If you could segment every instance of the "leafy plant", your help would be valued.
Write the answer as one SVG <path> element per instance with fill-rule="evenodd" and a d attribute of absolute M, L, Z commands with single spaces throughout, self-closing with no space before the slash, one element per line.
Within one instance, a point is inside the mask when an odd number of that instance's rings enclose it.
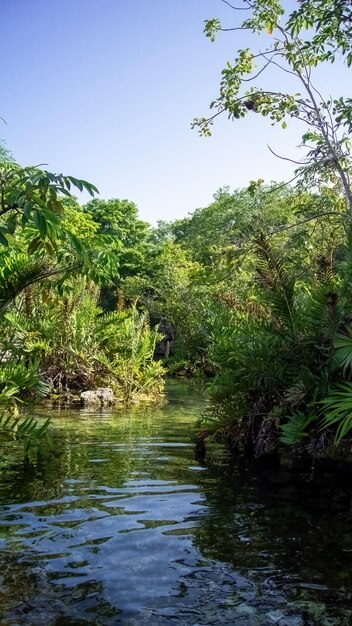
<path fill-rule="evenodd" d="M 352 427 L 352 383 L 346 381 L 346 383 L 339 385 L 326 396 L 321 402 L 324 408 L 324 415 L 322 423 L 322 428 L 327 428 L 332 426 L 337 427 L 335 437 L 335 443 L 339 444 L 344 437 L 351 431 Z"/>
<path fill-rule="evenodd" d="M 39 372 L 40 362 L 37 360 L 26 363 L 22 362 L 15 363 L 11 361 L 3 365 L 0 369 L 0 403 L 7 402 L 10 398 L 19 399 L 22 397 L 41 399 L 48 395 L 50 388 L 48 384 L 43 381 Z"/>
<path fill-rule="evenodd" d="M 290 416 L 287 422 L 281 425 L 281 433 L 280 440 L 285 444 L 289 446 L 294 446 L 298 444 L 301 444 L 304 439 L 308 437 L 307 429 L 312 422 L 316 421 L 316 414 L 308 415 L 302 412 L 297 412 Z"/>
<path fill-rule="evenodd" d="M 157 329 L 152 330 L 149 325 L 147 315 L 133 310 L 107 313 L 100 317 L 98 321 L 97 334 L 102 348 L 98 357 L 99 361 L 112 376 L 116 383 L 117 394 L 125 401 L 136 401 L 140 399 L 152 399 L 160 394 L 163 388 L 163 379 L 164 369 L 161 363 L 154 360 L 154 355 L 157 342 L 161 337 Z"/>

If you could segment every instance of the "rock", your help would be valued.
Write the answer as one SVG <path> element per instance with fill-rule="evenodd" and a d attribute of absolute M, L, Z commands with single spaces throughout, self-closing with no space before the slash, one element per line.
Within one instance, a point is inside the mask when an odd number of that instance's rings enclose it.
<path fill-rule="evenodd" d="M 169 358 L 170 354 L 172 354 L 173 350 L 174 343 L 176 331 L 172 324 L 164 319 L 155 320 L 158 324 L 158 331 L 164 337 L 156 344 L 155 353 L 155 357 Z"/>
<path fill-rule="evenodd" d="M 94 390 L 85 391 L 80 393 L 80 399 L 81 405 L 85 407 L 90 406 L 107 407 L 113 405 L 116 401 L 112 388 L 106 387 L 108 388 L 98 388 Z"/>

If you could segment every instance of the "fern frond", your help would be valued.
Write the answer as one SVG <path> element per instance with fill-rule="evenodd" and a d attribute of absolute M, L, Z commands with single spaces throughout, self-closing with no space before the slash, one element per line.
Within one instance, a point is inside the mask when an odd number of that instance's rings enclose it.
<path fill-rule="evenodd" d="M 290 416 L 287 422 L 281 426 L 281 430 L 280 441 L 285 444 L 291 446 L 297 445 L 301 443 L 304 438 L 308 437 L 307 428 L 317 417 L 313 414 L 306 414 L 302 412 L 298 412 Z"/>
<path fill-rule="evenodd" d="M 281 256 L 271 245 L 265 236 L 261 233 L 255 240 L 257 263 L 257 269 L 259 281 L 264 289 L 273 312 L 280 322 L 287 326 L 294 332 L 295 326 L 294 293 L 295 280 L 289 274 L 285 267 L 284 261 Z"/>

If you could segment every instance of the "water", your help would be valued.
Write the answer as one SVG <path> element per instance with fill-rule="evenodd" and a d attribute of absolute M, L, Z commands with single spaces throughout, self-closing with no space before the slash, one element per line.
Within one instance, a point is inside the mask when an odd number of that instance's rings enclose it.
<path fill-rule="evenodd" d="M 343 509 L 333 513 L 313 488 L 302 489 L 275 472 L 258 473 L 231 463 L 226 451 L 213 445 L 204 464 L 196 460 L 192 438 L 204 401 L 200 394 L 185 384 L 175 383 L 170 386 L 169 403 L 159 408 L 148 408 L 104 414 L 63 412 L 56 414 L 54 428 L 63 453 L 39 471 L 25 469 L 17 463 L 13 445 L 5 448 L 0 465 L 0 626 L 30 625 L 37 626 L 187 625 L 282 626 L 347 626 L 352 623 L 352 543 L 351 520 Z"/>

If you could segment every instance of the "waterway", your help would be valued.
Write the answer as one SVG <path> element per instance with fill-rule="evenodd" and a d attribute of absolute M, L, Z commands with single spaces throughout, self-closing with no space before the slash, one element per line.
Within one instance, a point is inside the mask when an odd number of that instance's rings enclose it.
<path fill-rule="evenodd" d="M 53 436 L 60 454 L 38 468 L 23 467 L 13 444 L 3 445 L 0 465 L 0 626 L 28 625 L 33 626 L 193 625 L 273 626 L 347 626 L 352 623 L 352 519 L 342 501 L 331 509 L 324 495 L 316 493 L 312 486 L 302 487 L 275 470 L 260 472 L 234 462 L 225 447 L 211 445 L 204 461 L 196 460 L 194 443 L 197 422 L 206 404 L 202 393 L 186 383 L 170 383 L 167 402 L 159 406 L 107 412 L 53 411 Z"/>

